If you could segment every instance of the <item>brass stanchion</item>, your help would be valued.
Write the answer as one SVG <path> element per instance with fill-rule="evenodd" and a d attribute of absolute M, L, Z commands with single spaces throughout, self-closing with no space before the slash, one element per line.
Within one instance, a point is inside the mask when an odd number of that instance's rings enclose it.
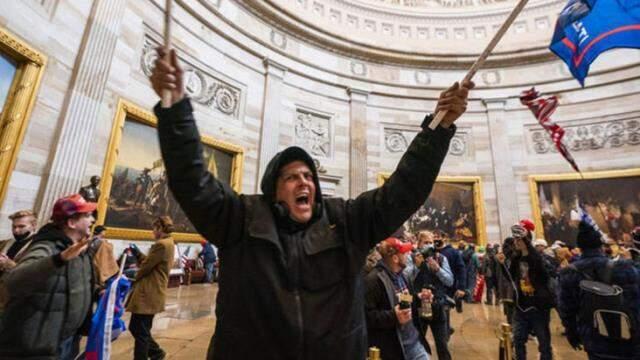
<path fill-rule="evenodd" d="M 500 350 L 499 359 L 502 360 L 512 360 L 513 355 L 512 338 L 512 333 L 511 326 L 507 323 L 502 323 L 500 326 L 500 336 L 499 334 L 500 345 L 499 352 Z"/>
<path fill-rule="evenodd" d="M 381 360 L 380 353 L 380 349 L 376 347 L 371 347 L 370 349 L 369 347 L 369 352 L 367 360 Z"/>

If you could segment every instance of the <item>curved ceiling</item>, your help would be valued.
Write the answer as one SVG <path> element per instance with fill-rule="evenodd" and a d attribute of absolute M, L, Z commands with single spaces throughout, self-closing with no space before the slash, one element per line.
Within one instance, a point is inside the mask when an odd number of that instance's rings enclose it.
<path fill-rule="evenodd" d="M 454 69 L 468 67 L 483 49 L 515 5 L 516 0 L 239 0 L 240 4 L 265 20 L 291 35 L 344 55 L 381 63 L 404 64 L 434 68 Z M 519 65 L 551 60 L 553 56 L 547 49 L 557 15 L 564 5 L 565 0 L 530 0 L 527 6 L 516 20 L 494 52 L 487 66 L 492 67 Z"/>

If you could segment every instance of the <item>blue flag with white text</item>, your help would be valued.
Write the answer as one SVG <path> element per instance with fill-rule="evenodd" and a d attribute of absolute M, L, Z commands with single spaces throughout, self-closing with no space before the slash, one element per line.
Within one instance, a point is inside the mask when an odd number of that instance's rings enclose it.
<path fill-rule="evenodd" d="M 121 317 L 124 313 L 124 300 L 131 286 L 131 282 L 124 276 L 120 275 L 111 278 L 107 283 L 105 291 L 99 301 L 97 309 L 92 318 L 92 323 L 86 346 L 85 357 L 88 360 L 110 360 L 111 342 L 117 338 L 120 334 L 126 330 L 125 324 Z"/>
<path fill-rule="evenodd" d="M 570 0 L 564 8 L 558 18 L 553 38 L 549 48 L 566 63 L 574 77 L 584 86 L 584 80 L 588 74 L 590 65 L 601 53 L 614 48 L 640 48 L 640 0 Z"/>

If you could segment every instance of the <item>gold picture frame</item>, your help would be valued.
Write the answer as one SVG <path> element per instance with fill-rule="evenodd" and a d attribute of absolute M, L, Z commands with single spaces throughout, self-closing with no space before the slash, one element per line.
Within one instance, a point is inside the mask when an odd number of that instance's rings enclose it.
<path fill-rule="evenodd" d="M 0 133 L 0 204 L 4 200 L 11 175 L 15 166 L 20 148 L 36 98 L 36 95 L 40 85 L 46 64 L 47 58 L 43 54 L 31 47 L 25 42 L 9 32 L 4 28 L 0 27 L 0 52 L 17 63 L 16 71 L 5 102 L 4 109 L 0 109 L 0 129 L 3 129 Z"/>
<path fill-rule="evenodd" d="M 124 99 L 120 99 L 118 103 L 115 118 L 113 123 L 109 145 L 102 176 L 101 190 L 103 194 L 100 199 L 98 207 L 98 224 L 105 224 L 118 156 L 126 120 L 157 128 L 157 119 L 154 114 Z M 237 192 L 241 191 L 244 152 L 243 148 L 208 136 L 201 136 L 202 143 L 214 149 L 227 153 L 232 155 L 230 187 Z M 107 234 L 109 238 L 138 240 L 149 240 L 153 239 L 152 231 L 118 227 L 111 227 L 107 225 Z M 182 233 L 178 232 L 173 234 L 175 240 L 187 242 L 198 242 L 203 239 L 201 235 L 196 233 Z"/>
<path fill-rule="evenodd" d="M 482 192 L 482 179 L 478 176 L 438 176 L 436 179 L 436 183 L 446 183 L 471 184 L 473 191 L 473 202 L 475 217 L 475 224 L 477 231 L 477 246 L 486 246 L 487 242 L 487 238 L 485 217 L 484 202 Z M 383 172 L 377 175 L 377 183 L 380 187 L 392 174 Z"/>
<path fill-rule="evenodd" d="M 528 177 L 529 181 L 529 187 L 533 218 L 537 229 L 542 229 L 541 236 L 547 236 L 544 232 L 544 226 L 542 217 L 541 202 L 539 192 L 540 191 L 539 184 L 546 182 L 560 182 L 581 181 L 611 179 L 622 179 L 632 177 L 640 177 L 640 168 L 634 168 L 632 169 L 599 171 L 589 172 L 583 172 L 582 176 L 577 173 L 547 174 L 533 174 Z M 546 239 L 552 242 L 555 239 Z M 567 239 L 570 241 L 574 239 Z"/>

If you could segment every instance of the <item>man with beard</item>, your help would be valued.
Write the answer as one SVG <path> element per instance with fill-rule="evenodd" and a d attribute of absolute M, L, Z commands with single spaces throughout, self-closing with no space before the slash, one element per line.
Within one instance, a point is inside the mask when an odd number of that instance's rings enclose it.
<path fill-rule="evenodd" d="M 366 276 L 365 281 L 366 294 L 365 299 L 365 309 L 369 347 L 378 347 L 386 360 L 429 360 L 427 350 L 428 346 L 421 330 L 418 313 L 419 299 L 429 299 L 433 296 L 429 290 L 422 290 L 419 294 L 415 294 L 412 284 L 405 278 L 402 270 L 407 266 L 407 259 L 412 249 L 412 244 L 392 237 L 387 239 L 380 244 L 379 248 L 382 258 L 371 272 Z M 405 302 L 402 297 L 407 295 L 412 300 Z"/>
<path fill-rule="evenodd" d="M 28 248 L 36 231 L 37 218 L 33 211 L 29 210 L 21 210 L 10 215 L 9 218 L 12 222 L 12 229 L 13 239 L 4 240 L 0 242 L 0 275 L 5 272 L 15 267 L 17 261 L 20 257 Z"/>
<path fill-rule="evenodd" d="M 260 186 L 263 194 L 255 195 L 238 194 L 210 173 L 203 158 L 203 150 L 190 101 L 184 94 L 184 75 L 175 52 L 158 49 L 158 57 L 150 80 L 157 95 L 167 91 L 171 93 L 171 108 L 156 107 L 160 147 L 167 172 L 170 187 L 176 199 L 197 230 L 219 249 L 220 275 L 216 309 L 216 329 L 209 348 L 208 359 L 345 359 L 363 359 L 366 355 L 366 333 L 361 270 L 370 249 L 398 229 L 426 200 L 432 188 L 455 131 L 453 123 L 466 109 L 468 92 L 474 83 L 456 84 L 441 94 L 436 111 L 449 110 L 442 124 L 434 130 L 428 128 L 431 117 L 427 119 L 400 161 L 395 171 L 381 187 L 362 193 L 354 199 L 323 198 L 316 166 L 310 155 L 301 148 L 292 146 L 275 155 L 266 165 Z"/>

